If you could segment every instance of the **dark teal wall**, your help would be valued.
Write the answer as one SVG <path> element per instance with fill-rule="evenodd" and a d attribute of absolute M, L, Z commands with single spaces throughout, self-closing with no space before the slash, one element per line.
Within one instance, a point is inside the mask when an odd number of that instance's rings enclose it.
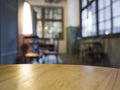
<path fill-rule="evenodd" d="M 113 67 L 115 67 L 120 68 L 120 37 L 116 38 L 112 38 L 106 39 L 104 40 L 105 44 L 105 50 L 109 57 L 110 61 L 110 65 Z"/>
<path fill-rule="evenodd" d="M 106 56 L 104 60 L 105 60 L 104 63 L 105 61 L 107 65 L 111 67 L 118 68 L 120 68 L 120 37 L 116 37 L 118 38 L 108 38 L 100 39 L 101 43 L 102 42 L 104 49 L 105 56 Z M 85 39 L 80 41 L 80 45 L 81 48 L 82 50 L 82 46 L 84 50 L 84 46 L 82 45 L 85 45 L 81 43 L 86 42 L 90 42 L 96 40 L 94 39 Z"/>
<path fill-rule="evenodd" d="M 0 6 L 1 6 L 0 13 L 0 19 L 1 17 L 0 24 L 1 22 L 0 27 L 1 27 L 0 30 L 1 31 L 0 35 L 1 33 L 0 38 L 1 36 L 0 40 L 1 46 L 0 52 L 1 50 L 1 64 L 10 64 L 14 63 L 15 59 L 17 55 L 17 53 L 18 49 L 17 51 L 18 44 L 17 46 L 18 40 L 17 42 L 18 38 L 18 14 L 17 16 L 18 12 L 18 0 L 0 0 L 1 1 Z"/>
<path fill-rule="evenodd" d="M 78 54 L 79 50 L 79 40 L 78 42 L 77 38 L 79 35 L 79 28 L 77 27 L 68 27 L 67 30 L 67 52 L 69 55 Z"/>

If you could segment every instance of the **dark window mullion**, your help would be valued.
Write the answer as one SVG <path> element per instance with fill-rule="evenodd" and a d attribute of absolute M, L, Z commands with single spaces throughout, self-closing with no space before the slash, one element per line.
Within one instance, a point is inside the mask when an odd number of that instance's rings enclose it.
<path fill-rule="evenodd" d="M 82 1 L 80 0 L 81 2 L 80 6 L 81 4 L 81 10 L 83 10 L 89 7 L 95 0 L 93 0 L 90 2 L 87 0 L 87 5 L 83 7 L 82 8 L 83 4 L 82 6 Z"/>
<path fill-rule="evenodd" d="M 99 16 L 98 9 L 99 5 L 98 4 L 98 0 L 96 0 L 96 24 L 97 36 L 99 36 Z"/>
<path fill-rule="evenodd" d="M 62 26 L 62 38 L 64 38 L 64 12 L 63 8 L 61 8 L 62 10 L 62 14 L 61 12 L 62 18 L 62 22 L 61 20 Z"/>
<path fill-rule="evenodd" d="M 44 30 L 45 24 L 45 8 L 42 8 L 42 38 L 44 38 L 44 32 L 45 28 Z"/>
<path fill-rule="evenodd" d="M 62 19 L 60 20 L 55 19 L 57 20 L 54 19 L 44 19 L 44 21 L 51 21 L 62 22 Z"/>
<path fill-rule="evenodd" d="M 103 19 L 104 27 L 104 34 L 102 35 L 105 35 L 106 28 L 105 21 L 106 15 L 105 17 L 106 12 L 105 14 L 105 7 L 106 9 L 105 4 L 104 2 L 104 8 L 103 7 L 104 17 L 104 21 Z M 105 3 L 105 0 L 103 0 L 104 1 Z"/>
<path fill-rule="evenodd" d="M 79 6 L 80 4 L 80 35 L 82 38 L 82 0 L 80 0 L 79 4 L 80 2 Z"/>
<path fill-rule="evenodd" d="M 112 0 L 111 1 L 111 5 L 110 3 L 111 7 L 111 35 L 113 32 L 113 7 Z"/>

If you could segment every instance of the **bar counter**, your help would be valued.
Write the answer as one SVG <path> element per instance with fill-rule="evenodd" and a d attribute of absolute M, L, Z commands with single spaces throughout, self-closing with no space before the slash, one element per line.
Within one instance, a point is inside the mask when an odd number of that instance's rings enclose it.
<path fill-rule="evenodd" d="M 90 66 L 72 65 L 51 65 L 43 64 L 45 65 L 39 64 L 23 64 L 19 65 L 6 65 L 0 66 L 0 90 L 120 90 L 120 69 L 112 68 L 100 67 Z"/>

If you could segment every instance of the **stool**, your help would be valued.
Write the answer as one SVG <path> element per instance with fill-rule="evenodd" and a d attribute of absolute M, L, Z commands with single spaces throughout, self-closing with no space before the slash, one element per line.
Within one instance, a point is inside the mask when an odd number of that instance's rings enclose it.
<path fill-rule="evenodd" d="M 39 56 L 41 56 L 37 53 L 29 52 L 25 54 L 26 59 L 25 63 L 30 62 L 32 61 L 30 60 L 36 59 L 39 64 Z"/>

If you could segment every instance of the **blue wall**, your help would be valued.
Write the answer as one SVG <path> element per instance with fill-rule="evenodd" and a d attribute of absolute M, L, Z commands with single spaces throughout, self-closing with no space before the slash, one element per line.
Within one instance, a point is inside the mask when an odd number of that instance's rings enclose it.
<path fill-rule="evenodd" d="M 1 0 L 0 3 L 0 19 L 1 17 L 0 24 L 1 22 L 0 27 L 0 44 L 1 42 L 0 51 L 1 51 L 0 56 L 1 61 L 0 63 L 3 64 L 10 64 L 14 63 L 15 59 L 17 55 L 17 53 L 18 49 L 17 51 L 18 44 L 17 46 L 18 40 L 18 17 L 17 13 L 18 15 L 18 0 Z"/>

